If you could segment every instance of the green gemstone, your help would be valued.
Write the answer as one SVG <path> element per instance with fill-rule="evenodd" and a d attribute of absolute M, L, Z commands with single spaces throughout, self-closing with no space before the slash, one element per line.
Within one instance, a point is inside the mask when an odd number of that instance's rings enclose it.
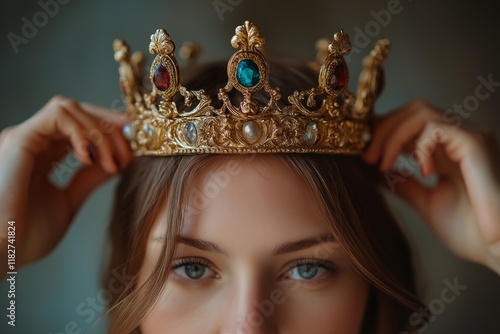
<path fill-rule="evenodd" d="M 257 65 L 253 60 L 249 59 L 243 59 L 238 63 L 237 70 L 237 79 L 240 84 L 245 87 L 252 87 L 258 84 L 260 80 L 260 76 L 259 69 Z"/>

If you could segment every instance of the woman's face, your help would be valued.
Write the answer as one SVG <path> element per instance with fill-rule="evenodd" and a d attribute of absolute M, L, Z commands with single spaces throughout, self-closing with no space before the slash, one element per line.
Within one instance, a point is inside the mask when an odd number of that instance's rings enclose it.
<path fill-rule="evenodd" d="M 176 252 L 171 273 L 158 302 L 141 327 L 143 333 L 170 333 L 225 333 L 229 334 L 250 333 L 339 333 L 357 333 L 360 329 L 369 292 L 368 284 L 355 272 L 346 255 L 337 242 L 330 237 L 319 213 L 319 207 L 302 181 L 287 170 L 285 165 L 273 156 L 250 155 L 233 157 L 198 175 L 190 192 L 189 221 L 183 226 L 180 243 Z M 164 233 L 165 207 L 156 218 L 148 243 L 146 258 L 140 277 L 141 282 L 150 274 L 154 266 Z"/>

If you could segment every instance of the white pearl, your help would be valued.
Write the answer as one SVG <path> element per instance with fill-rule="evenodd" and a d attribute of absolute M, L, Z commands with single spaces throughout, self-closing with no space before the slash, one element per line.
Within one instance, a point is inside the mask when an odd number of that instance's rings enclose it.
<path fill-rule="evenodd" d="M 252 141 L 254 141 L 258 139 L 261 133 L 261 130 L 259 124 L 254 121 L 249 121 L 244 124 L 243 129 L 243 134 L 247 140 Z"/>

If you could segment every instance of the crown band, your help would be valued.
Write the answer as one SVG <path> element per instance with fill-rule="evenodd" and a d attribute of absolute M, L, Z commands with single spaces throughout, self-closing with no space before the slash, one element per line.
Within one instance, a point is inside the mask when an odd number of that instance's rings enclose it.
<path fill-rule="evenodd" d="M 120 82 L 131 123 L 124 127 L 124 133 L 136 155 L 148 155 L 163 156 L 193 154 L 295 153 L 360 154 L 370 139 L 369 119 L 376 98 L 380 92 L 383 75 L 381 65 L 387 56 L 389 48 L 389 40 L 379 41 L 371 53 L 365 58 L 356 98 L 347 88 L 349 76 L 346 62 L 343 57 L 350 52 L 350 43 L 347 34 L 342 31 L 337 32 L 329 45 L 327 55 L 318 73 L 318 86 L 305 91 L 297 91 L 288 97 L 289 105 L 279 109 L 277 102 L 281 96 L 279 89 L 269 86 L 269 65 L 260 50 L 264 43 L 264 39 L 255 25 L 247 21 L 244 25 L 237 27 L 230 44 L 237 49 L 227 64 L 228 82 L 218 93 L 218 99 L 222 101 L 222 108 L 216 108 L 212 106 L 210 97 L 202 90 L 190 91 L 179 83 L 179 69 L 174 53 L 175 45 L 165 30 L 159 29 L 151 38 L 149 51 L 156 55 L 149 74 L 153 90 L 142 95 L 143 69 L 144 56 L 137 54 L 131 55 L 127 44 L 119 39 L 114 42 L 115 59 L 119 62 Z M 188 111 L 179 111 L 172 99 L 175 94 L 181 94 Z M 259 103 L 252 98 L 253 94 L 263 90 L 269 98 L 267 104 Z M 228 94 L 234 89 L 242 95 L 241 103 L 235 106 Z M 315 101 L 321 98 L 321 104 L 317 107 Z"/>

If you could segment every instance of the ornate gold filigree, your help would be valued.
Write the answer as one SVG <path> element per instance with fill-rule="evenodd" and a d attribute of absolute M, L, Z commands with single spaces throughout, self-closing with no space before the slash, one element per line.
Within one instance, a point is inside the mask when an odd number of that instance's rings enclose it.
<path fill-rule="evenodd" d="M 351 51 L 351 46 L 348 35 L 342 29 L 334 34 L 333 41 L 328 46 L 328 51 L 333 54 L 342 56 L 347 54 Z"/>
<path fill-rule="evenodd" d="M 179 69 L 174 53 L 175 45 L 166 31 L 160 28 L 151 37 L 149 51 L 155 55 L 149 75 L 153 88 L 150 92 L 143 93 L 144 74 L 141 65 L 144 58 L 135 54 L 131 56 L 127 45 L 121 40 L 114 41 L 115 59 L 120 65 L 120 81 L 131 122 L 124 130 L 136 155 L 171 155 L 215 153 L 229 154 L 295 152 L 300 153 L 328 153 L 357 154 L 363 151 L 370 133 L 368 119 L 379 91 L 382 73 L 381 64 L 387 56 L 389 45 L 388 41 L 380 41 L 364 62 L 364 69 L 360 79 L 357 98 L 347 89 L 348 71 L 343 57 L 350 51 L 351 46 L 347 34 L 342 31 L 337 32 L 328 47 L 323 46 L 317 86 L 288 96 L 289 106 L 278 108 L 277 102 L 280 98 L 279 88 L 269 86 L 269 66 L 261 50 L 265 41 L 256 25 L 248 21 L 236 28 L 231 43 L 237 50 L 227 63 L 228 83 L 218 91 L 218 97 L 223 103 L 221 108 L 213 108 L 211 98 L 202 90 L 191 91 L 179 84 Z M 263 90 L 269 97 L 268 103 L 257 103 L 251 95 Z M 184 97 L 185 110 L 179 112 L 172 98 L 176 93 Z M 228 94 L 235 88 L 243 97 L 238 105 L 233 104 Z"/>
<path fill-rule="evenodd" d="M 363 67 L 364 67 L 359 79 L 357 95 L 357 100 L 353 108 L 353 115 L 358 118 L 366 118 L 369 113 L 373 110 L 374 103 L 381 91 L 384 79 L 383 78 L 384 74 L 382 66 L 383 61 L 387 58 L 390 47 L 390 41 L 386 39 L 377 42 L 374 48 L 368 56 L 363 61 Z"/>
<path fill-rule="evenodd" d="M 149 46 L 149 50 L 151 54 L 158 54 L 164 56 L 171 54 L 175 50 L 175 46 L 167 32 L 163 29 L 159 29 L 151 36 L 151 40 Z"/>
<path fill-rule="evenodd" d="M 252 22 L 246 21 L 243 26 L 238 26 L 235 30 L 235 34 L 231 40 L 231 45 L 235 48 L 240 48 L 244 51 L 255 51 L 264 45 L 264 39 L 259 30 Z"/>

